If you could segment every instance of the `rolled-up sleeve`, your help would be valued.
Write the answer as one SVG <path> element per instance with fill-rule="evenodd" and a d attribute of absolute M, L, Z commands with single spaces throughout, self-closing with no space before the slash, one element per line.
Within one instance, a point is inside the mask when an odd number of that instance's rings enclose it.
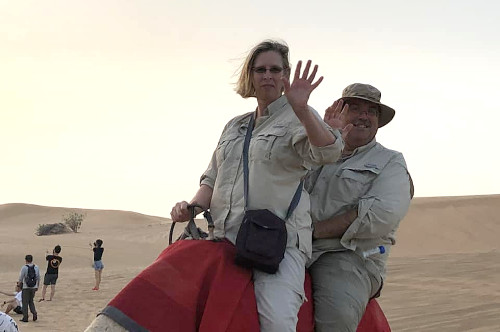
<path fill-rule="evenodd" d="M 306 169 L 310 169 L 314 166 L 319 166 L 337 161 L 344 147 L 344 143 L 340 131 L 336 129 L 333 129 L 325 123 L 323 121 L 316 111 L 312 110 L 316 117 L 319 118 L 323 126 L 335 136 L 335 142 L 329 145 L 320 147 L 312 145 L 309 140 L 305 128 L 302 126 L 298 127 L 293 133 L 292 144 L 295 150 L 301 157 L 304 160 Z"/>
<path fill-rule="evenodd" d="M 397 229 L 401 220 L 407 213 L 410 203 L 410 184 L 409 177 L 403 156 L 400 154 L 394 157 L 379 174 L 373 182 L 371 187 L 368 191 L 360 200 L 358 206 L 358 216 L 350 226 L 341 238 L 341 242 L 344 247 L 355 250 L 356 245 L 356 239 L 365 239 L 378 238 L 386 236 Z"/>
<path fill-rule="evenodd" d="M 217 176 L 217 170 L 218 172 L 216 157 L 215 150 L 210 161 L 210 162 L 206 170 L 202 175 L 200 179 L 200 186 L 204 184 L 208 186 L 213 189 L 215 185 L 215 183 Z"/>

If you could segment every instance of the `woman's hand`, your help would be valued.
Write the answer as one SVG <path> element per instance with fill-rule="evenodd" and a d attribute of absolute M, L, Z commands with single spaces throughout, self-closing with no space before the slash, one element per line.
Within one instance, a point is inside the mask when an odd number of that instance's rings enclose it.
<path fill-rule="evenodd" d="M 345 118 L 347 113 L 349 109 L 349 105 L 344 103 L 343 99 L 337 99 L 331 106 L 326 109 L 324 117 L 324 121 L 333 129 L 339 129 L 342 133 L 342 137 L 345 141 L 348 134 L 353 127 L 353 124 L 346 124 Z"/>
<path fill-rule="evenodd" d="M 189 203 L 185 201 L 181 201 L 181 202 L 176 203 L 174 207 L 172 209 L 170 214 L 173 222 L 184 222 L 189 220 L 191 215 L 189 210 L 188 207 Z"/>
<path fill-rule="evenodd" d="M 206 184 L 202 184 L 198 190 L 195 196 L 190 203 L 183 201 L 176 203 L 172 209 L 170 214 L 173 222 L 184 222 L 189 220 L 191 216 L 191 212 L 188 208 L 189 205 L 198 205 L 204 207 L 204 209 L 209 209 L 213 191 L 213 189 Z M 201 213 L 202 209 L 196 207 L 195 214 Z"/>
<path fill-rule="evenodd" d="M 289 80 L 285 77 L 282 78 L 285 90 L 285 94 L 297 117 L 301 120 L 310 113 L 307 103 L 311 92 L 322 82 L 323 78 L 322 76 L 315 82 L 313 83 L 319 66 L 315 65 L 311 74 L 309 76 L 309 72 L 311 65 L 311 60 L 308 60 L 302 76 L 300 77 L 302 61 L 298 61 L 292 84 L 290 84 Z"/>

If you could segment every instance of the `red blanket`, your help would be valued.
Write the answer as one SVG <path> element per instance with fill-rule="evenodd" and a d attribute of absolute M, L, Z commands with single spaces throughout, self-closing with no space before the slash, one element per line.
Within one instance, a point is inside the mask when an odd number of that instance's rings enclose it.
<path fill-rule="evenodd" d="M 108 305 L 102 312 L 130 330 L 137 331 L 174 331 L 185 332 L 189 331 L 212 332 L 259 332 L 259 324 L 256 303 L 250 271 L 234 264 L 235 248 L 228 242 L 195 241 L 183 240 L 173 244 L 163 251 L 153 263 L 130 282 Z M 373 300 L 368 305 L 367 310 L 357 332 L 386 332 L 391 330 L 377 302 Z M 307 274 L 305 287 L 307 298 L 311 300 L 303 304 L 299 314 L 298 332 L 310 332 L 314 330 L 313 310 L 311 298 L 311 283 Z"/>

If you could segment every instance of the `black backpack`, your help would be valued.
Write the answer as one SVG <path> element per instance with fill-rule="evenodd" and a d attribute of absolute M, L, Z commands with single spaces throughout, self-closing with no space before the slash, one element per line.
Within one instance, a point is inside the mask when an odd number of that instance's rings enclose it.
<path fill-rule="evenodd" d="M 25 282 L 27 287 L 35 287 L 37 283 L 37 281 L 35 267 L 34 265 L 25 265 L 28 267 L 28 271 L 26 276 L 25 278 Z"/>

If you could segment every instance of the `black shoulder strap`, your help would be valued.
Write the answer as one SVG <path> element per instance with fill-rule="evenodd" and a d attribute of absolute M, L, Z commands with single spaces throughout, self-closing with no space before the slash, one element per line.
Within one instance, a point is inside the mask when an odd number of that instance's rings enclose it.
<path fill-rule="evenodd" d="M 250 142 L 255 121 L 254 115 L 253 113 L 250 119 L 248 125 L 243 148 L 243 160 L 244 182 L 244 189 L 245 211 L 246 211 L 248 207 L 249 170 L 248 163 L 248 156 L 249 146 Z M 298 204 L 300 200 L 303 186 L 303 180 L 301 180 L 298 186 L 290 204 L 287 213 L 285 220 L 289 218 Z"/>
<path fill-rule="evenodd" d="M 254 114 L 252 114 L 247 127 L 247 130 L 244 142 L 243 149 L 243 160 L 244 182 L 244 194 L 245 206 L 245 210 L 247 210 L 248 204 L 248 178 L 249 174 L 248 163 L 248 153 L 250 141 L 252 134 L 255 119 L 254 118 Z"/>

